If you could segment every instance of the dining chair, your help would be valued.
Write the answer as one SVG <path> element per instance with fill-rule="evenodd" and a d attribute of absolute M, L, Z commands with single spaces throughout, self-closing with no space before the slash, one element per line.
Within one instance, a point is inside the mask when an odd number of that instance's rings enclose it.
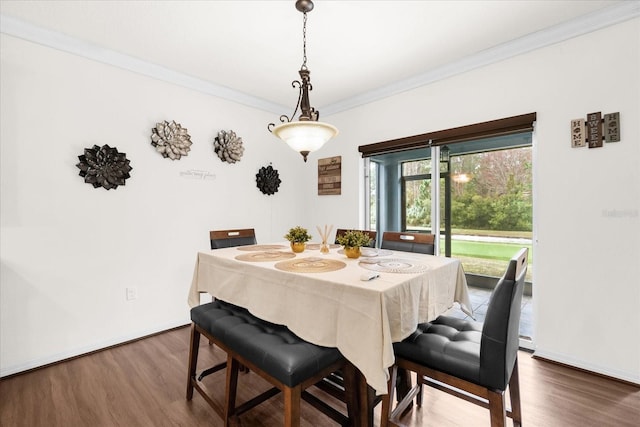
<path fill-rule="evenodd" d="M 393 232 L 387 231 L 383 233 L 381 249 L 387 249 L 400 251 L 420 253 L 433 255 L 435 251 L 435 247 L 434 243 L 435 237 L 433 234 L 400 232 Z"/>
<path fill-rule="evenodd" d="M 523 288 L 527 267 L 528 249 L 524 248 L 511 258 L 505 272 L 492 292 L 484 322 L 480 323 L 441 315 L 433 321 L 419 325 L 416 331 L 402 342 L 394 343 L 395 363 L 391 369 L 391 378 L 388 384 L 388 394 L 382 398 L 381 426 L 386 426 L 390 422 L 395 425 L 398 418 L 412 402 L 415 396 L 417 407 L 422 405 L 422 386 L 425 384 L 489 409 L 492 427 L 501 427 L 505 425 L 507 416 L 512 418 L 514 426 L 522 426 L 517 358 L 519 345 L 519 326 Z M 417 373 L 417 384 L 390 413 L 397 373 L 399 368 Z M 504 393 L 508 386 L 512 409 L 506 409 Z"/>
<path fill-rule="evenodd" d="M 255 234 L 255 229 L 251 228 L 247 229 L 211 230 L 210 232 L 210 241 L 211 249 L 216 249 L 240 246 L 244 246 L 256 244 L 257 242 Z M 203 371 L 198 378 L 200 380 L 206 376 L 225 368 L 227 363 L 220 363 L 212 367 Z M 213 340 L 209 340 L 209 345 L 213 345 Z M 215 301 L 215 296 L 212 296 L 212 301 Z"/>
<path fill-rule="evenodd" d="M 252 228 L 250 229 L 214 230 L 210 231 L 210 239 L 211 249 L 215 249 L 239 246 L 253 245 L 257 243 L 255 234 L 255 230 Z"/>
<path fill-rule="evenodd" d="M 369 236 L 371 240 L 369 247 L 373 248 L 377 247 L 376 246 L 377 231 L 365 230 L 341 229 L 337 229 L 336 232 L 336 238 L 335 243 L 338 244 L 337 238 L 340 236 L 344 235 L 347 231 L 361 231 Z"/>

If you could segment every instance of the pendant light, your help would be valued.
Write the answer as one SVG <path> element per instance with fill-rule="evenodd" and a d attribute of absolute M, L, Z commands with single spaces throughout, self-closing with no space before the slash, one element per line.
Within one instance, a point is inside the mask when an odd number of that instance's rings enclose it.
<path fill-rule="evenodd" d="M 279 125 L 270 122 L 267 129 L 286 143 L 293 149 L 301 153 L 305 162 L 309 153 L 318 150 L 330 139 L 338 135 L 338 129 L 329 123 L 318 122 L 319 112 L 310 106 L 309 93 L 312 88 L 310 77 L 310 72 L 306 64 L 307 60 L 306 49 L 306 33 L 307 13 L 313 10 L 314 5 L 311 0 L 297 0 L 295 6 L 297 10 L 303 13 L 303 62 L 299 73 L 301 80 L 296 80 L 292 82 L 293 87 L 299 87 L 299 95 L 297 104 L 291 116 L 281 115 Z M 299 108 L 300 112 L 297 122 L 293 119 Z"/>

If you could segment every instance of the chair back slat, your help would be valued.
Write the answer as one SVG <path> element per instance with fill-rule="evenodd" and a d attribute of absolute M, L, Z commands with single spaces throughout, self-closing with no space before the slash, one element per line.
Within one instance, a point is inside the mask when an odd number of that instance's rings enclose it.
<path fill-rule="evenodd" d="M 434 244 L 435 238 L 434 234 L 420 233 L 394 232 L 387 231 L 383 233 L 381 248 L 386 249 L 410 252 L 429 254 L 433 255 L 435 251 L 435 246 Z"/>

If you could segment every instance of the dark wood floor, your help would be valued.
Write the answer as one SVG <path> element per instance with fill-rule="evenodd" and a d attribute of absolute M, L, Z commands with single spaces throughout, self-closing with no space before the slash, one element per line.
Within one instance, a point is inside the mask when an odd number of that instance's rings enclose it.
<path fill-rule="evenodd" d="M 149 426 L 222 426 L 222 422 L 198 394 L 188 403 L 185 398 L 189 329 L 185 327 L 52 366 L 0 380 L 0 426 L 6 427 Z M 540 427 L 595 426 L 640 427 L 640 388 L 532 358 L 529 353 L 520 352 L 520 361 L 523 425 Z M 485 426 L 489 426 L 488 411 L 433 389 L 427 389 L 422 409 L 415 408 L 401 420 L 408 426 Z M 277 426 L 282 424 L 282 401 L 279 395 L 241 416 L 242 426 Z M 240 402 L 252 396 L 253 390 L 265 390 L 269 386 L 253 373 L 241 375 L 239 395 Z M 336 425 L 304 402 L 302 426 L 329 426 Z M 224 360 L 224 354 L 202 342 L 199 368 Z M 219 372 L 203 380 L 221 403 L 224 391 L 224 373 Z M 381 412 L 378 405 L 376 416 Z"/>

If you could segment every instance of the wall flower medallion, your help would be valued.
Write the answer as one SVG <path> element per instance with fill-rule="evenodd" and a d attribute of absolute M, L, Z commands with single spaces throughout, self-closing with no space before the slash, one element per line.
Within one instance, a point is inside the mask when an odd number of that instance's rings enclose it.
<path fill-rule="evenodd" d="M 262 167 L 256 175 L 256 180 L 257 186 L 263 194 L 271 195 L 278 191 L 281 182 L 278 171 L 274 169 L 270 164 L 268 167 Z"/>
<path fill-rule="evenodd" d="M 221 129 L 213 141 L 214 151 L 223 162 L 234 163 L 239 162 L 244 152 L 242 138 L 238 137 L 234 131 L 227 132 Z"/>
<path fill-rule="evenodd" d="M 130 178 L 131 167 L 125 153 L 119 153 L 118 150 L 107 145 L 100 147 L 95 145 L 91 148 L 85 148 L 83 155 L 78 156 L 80 162 L 76 165 L 80 170 L 79 175 L 84 178 L 85 183 L 91 184 L 95 188 L 102 187 L 108 190 L 115 189 L 120 185 L 125 185 L 125 180 Z"/>
<path fill-rule="evenodd" d="M 174 121 L 170 122 L 164 121 L 157 123 L 153 129 L 152 127 L 151 143 L 162 156 L 174 160 L 179 160 L 183 156 L 187 156 L 192 144 L 187 129 Z"/>

